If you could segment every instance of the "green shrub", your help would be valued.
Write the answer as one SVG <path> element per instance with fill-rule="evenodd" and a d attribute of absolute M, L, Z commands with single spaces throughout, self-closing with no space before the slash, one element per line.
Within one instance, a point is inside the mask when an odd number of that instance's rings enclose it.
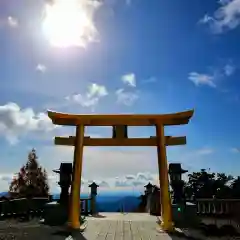
<path fill-rule="evenodd" d="M 86 222 L 86 217 L 85 216 L 81 216 L 80 219 L 80 224 L 82 224 Z"/>

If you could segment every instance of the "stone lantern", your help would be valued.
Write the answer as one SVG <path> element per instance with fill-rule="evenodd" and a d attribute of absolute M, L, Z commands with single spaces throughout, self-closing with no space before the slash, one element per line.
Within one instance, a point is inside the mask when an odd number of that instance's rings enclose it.
<path fill-rule="evenodd" d="M 144 186 L 146 189 L 146 193 L 148 194 L 152 193 L 152 191 L 153 185 L 149 182 L 148 184 Z"/>
<path fill-rule="evenodd" d="M 92 183 L 87 187 L 90 187 L 91 192 L 90 193 L 91 196 L 96 196 L 97 194 L 97 188 L 100 186 L 98 185 L 94 182 Z"/>
<path fill-rule="evenodd" d="M 170 162 L 169 167 L 170 182 L 173 192 L 173 203 L 183 203 L 185 200 L 183 189 L 184 185 L 184 181 L 182 179 L 182 174 L 186 173 L 188 171 L 181 168 L 181 164 L 179 163 L 171 163 Z"/>
<path fill-rule="evenodd" d="M 60 174 L 60 178 L 58 183 L 61 189 L 60 197 L 59 202 L 61 204 L 66 206 L 66 207 L 68 206 L 69 194 L 69 189 L 71 184 L 72 178 L 72 163 L 61 163 L 60 168 L 61 169 L 53 170 L 53 172 Z"/>
<path fill-rule="evenodd" d="M 151 213 L 150 212 L 152 197 L 153 185 L 149 182 L 148 184 L 144 186 L 146 188 L 145 193 L 147 197 L 146 212 L 147 212 Z"/>
<path fill-rule="evenodd" d="M 179 163 L 170 163 L 169 166 L 170 183 L 173 191 L 173 196 L 172 211 L 174 223 L 176 227 L 183 227 L 181 228 L 190 227 L 198 227 L 200 222 L 200 219 L 197 214 L 197 209 L 195 204 L 191 203 L 185 201 L 184 186 L 184 182 L 182 179 L 182 174 L 186 173 L 188 171 L 181 168 L 181 164 Z"/>
<path fill-rule="evenodd" d="M 90 191 L 91 203 L 91 214 L 94 215 L 97 213 L 96 204 L 97 188 L 100 186 L 98 185 L 94 182 L 92 183 L 87 187 L 90 187 Z"/>
<path fill-rule="evenodd" d="M 44 210 L 44 221 L 46 224 L 55 225 L 61 225 L 65 224 L 68 220 L 69 198 L 69 189 L 71 184 L 72 178 L 72 163 L 61 163 L 60 168 L 52 171 L 59 174 L 59 180 L 58 185 L 60 186 L 61 190 L 60 195 L 60 199 L 56 202 L 51 202 L 45 205 Z"/>
<path fill-rule="evenodd" d="M 151 198 L 150 213 L 152 215 L 158 216 L 161 211 L 161 206 L 160 202 L 161 204 L 160 195 L 160 188 L 155 185 L 152 188 Z"/>

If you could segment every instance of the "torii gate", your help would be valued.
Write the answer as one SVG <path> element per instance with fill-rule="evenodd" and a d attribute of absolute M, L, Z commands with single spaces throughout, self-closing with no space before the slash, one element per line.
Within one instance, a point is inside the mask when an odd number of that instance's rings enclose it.
<path fill-rule="evenodd" d="M 187 124 L 195 111 L 191 110 L 190 111 L 160 115 L 119 115 L 78 115 L 61 113 L 50 111 L 48 111 L 48 115 L 51 119 L 53 123 L 57 125 L 76 126 L 76 136 L 62 137 L 55 137 L 55 144 L 58 145 L 74 146 L 74 152 L 73 173 L 70 200 L 69 226 L 77 230 L 80 226 L 79 217 L 81 213 L 80 210 L 80 194 L 82 168 L 83 146 L 157 146 L 159 179 L 161 191 L 161 211 L 162 221 L 161 226 L 163 230 L 168 231 L 173 230 L 173 226 L 171 208 L 171 203 L 169 191 L 168 169 L 166 153 L 166 146 L 178 145 L 182 145 L 186 144 L 186 137 L 173 137 L 164 135 L 164 126 Z M 127 133 L 127 126 L 156 126 L 156 136 L 148 138 L 128 138 Z M 113 138 L 92 138 L 88 136 L 84 136 L 84 126 L 113 126 Z"/>

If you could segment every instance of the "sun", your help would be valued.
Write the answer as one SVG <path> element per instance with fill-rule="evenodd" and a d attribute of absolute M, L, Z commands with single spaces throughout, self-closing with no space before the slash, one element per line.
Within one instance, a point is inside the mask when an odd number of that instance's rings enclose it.
<path fill-rule="evenodd" d="M 55 0 L 52 4 L 48 4 L 45 6 L 44 17 L 42 24 L 43 31 L 50 44 L 56 47 L 66 48 L 67 47 L 76 46 L 85 47 L 87 43 L 93 39 L 95 35 L 96 31 L 92 18 L 92 12 L 90 7 L 83 4 L 86 0 L 78 1 L 80 0 Z"/>

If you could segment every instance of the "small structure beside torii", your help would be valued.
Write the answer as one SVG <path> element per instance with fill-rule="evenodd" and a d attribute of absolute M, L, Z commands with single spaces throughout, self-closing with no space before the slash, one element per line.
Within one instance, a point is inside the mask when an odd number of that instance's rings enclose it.
<path fill-rule="evenodd" d="M 163 230 L 169 231 L 173 230 L 172 214 L 170 197 L 169 192 L 168 169 L 166 154 L 166 146 L 181 145 L 186 144 L 186 137 L 184 136 L 179 137 L 165 136 L 164 131 L 164 126 L 180 125 L 187 124 L 193 115 L 193 110 L 190 111 L 160 115 L 143 115 L 137 114 L 133 115 L 83 115 L 67 114 L 50 111 L 48 111 L 48 115 L 51 119 L 53 123 L 57 125 L 74 126 L 76 127 L 76 135 L 67 137 L 55 137 L 55 144 L 58 145 L 74 146 L 74 153 L 73 170 L 71 192 L 70 203 L 69 222 L 69 226 L 77 230 L 80 226 L 79 216 L 81 215 L 80 200 L 80 193 L 82 169 L 83 146 L 156 146 L 157 148 L 159 177 L 161 192 L 160 191 L 162 221 L 161 226 Z M 113 134 L 112 138 L 92 138 L 88 136 L 84 136 L 84 130 L 85 126 L 113 126 Z M 127 131 L 127 126 L 155 126 L 156 130 L 156 136 L 145 138 L 128 138 Z"/>

